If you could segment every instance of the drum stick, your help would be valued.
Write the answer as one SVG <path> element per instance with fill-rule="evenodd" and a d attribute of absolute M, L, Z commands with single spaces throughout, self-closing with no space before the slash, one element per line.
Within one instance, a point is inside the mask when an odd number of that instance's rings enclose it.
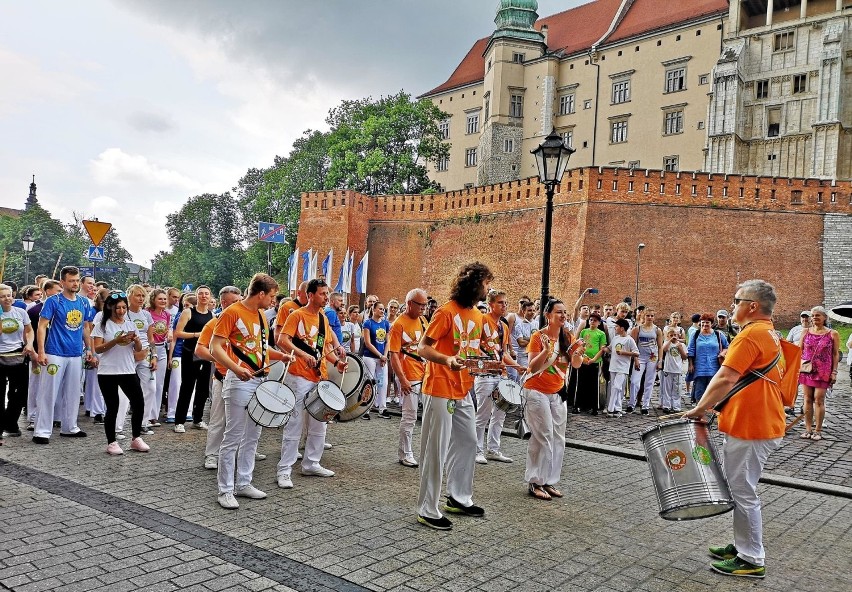
<path fill-rule="evenodd" d="M 661 420 L 665 420 L 679 418 L 685 415 L 686 414 L 685 410 L 684 412 L 679 412 L 677 413 L 660 416 L 656 419 Z"/>
<path fill-rule="evenodd" d="M 804 414 L 800 414 L 790 423 L 786 425 L 785 430 L 785 434 L 793 427 L 803 420 L 805 416 Z"/>
<path fill-rule="evenodd" d="M 269 365 L 261 368 L 256 371 L 253 376 L 256 377 L 261 377 L 264 373 L 264 371 L 269 369 L 274 365 L 272 364 Z"/>

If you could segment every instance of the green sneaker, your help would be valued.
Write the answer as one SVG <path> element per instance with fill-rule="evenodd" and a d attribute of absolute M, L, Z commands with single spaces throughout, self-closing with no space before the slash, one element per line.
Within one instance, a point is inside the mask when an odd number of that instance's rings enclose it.
<path fill-rule="evenodd" d="M 726 560 L 712 563 L 711 568 L 715 571 L 722 574 L 742 577 L 761 578 L 765 578 L 765 567 L 754 565 L 737 557 Z"/>
<path fill-rule="evenodd" d="M 714 557 L 718 559 L 723 560 L 731 559 L 737 556 L 737 551 L 734 544 L 729 544 L 725 546 L 719 546 L 709 547 L 709 554 Z"/>

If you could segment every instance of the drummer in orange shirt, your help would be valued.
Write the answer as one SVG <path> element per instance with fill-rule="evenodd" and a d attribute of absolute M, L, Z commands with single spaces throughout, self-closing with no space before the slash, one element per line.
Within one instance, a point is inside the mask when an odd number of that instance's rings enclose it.
<path fill-rule="evenodd" d="M 294 311 L 304 306 L 307 302 L 307 295 L 306 291 L 308 282 L 302 282 L 296 291 L 296 296 L 294 300 L 290 300 L 283 303 L 279 306 L 274 325 L 274 333 L 276 337 L 280 336 L 282 328 L 288 316 Z"/>
<path fill-rule="evenodd" d="M 477 517 L 484 517 L 484 510 L 472 502 L 476 446 L 475 414 L 471 391 L 473 379 L 461 360 L 478 356 L 482 329 L 482 314 L 473 306 L 485 297 L 494 274 L 483 263 L 473 262 L 462 267 L 452 282 L 450 300 L 435 311 L 418 348 L 418 354 L 428 361 L 422 389 L 424 396 L 421 434 L 420 481 L 418 500 L 418 522 L 435 529 L 449 530 L 453 524 L 438 510 L 445 464 L 447 468 L 447 502 L 444 509 L 448 512 Z"/>
<path fill-rule="evenodd" d="M 763 543 L 761 504 L 757 492 L 757 484 L 769 454 L 780 446 L 785 431 L 786 421 L 780 386 L 782 374 L 776 364 L 771 370 L 730 398 L 719 415 L 719 430 L 728 434 L 723 448 L 725 473 L 734 502 L 734 544 L 709 548 L 710 554 L 720 560 L 710 564 L 713 570 L 726 575 L 757 578 L 765 577 L 765 553 Z M 771 319 L 776 300 L 774 286 L 762 280 L 749 280 L 739 285 L 734 298 L 732 320 L 741 327 L 740 333 L 732 340 L 720 370 L 715 374 L 698 404 L 684 415 L 688 418 L 700 419 L 729 393 L 740 378 L 769 365 L 780 351 L 780 344 Z"/>
<path fill-rule="evenodd" d="M 344 372 L 347 366 L 346 358 L 340 356 L 340 345 L 323 311 L 329 300 L 329 287 L 323 279 L 309 280 L 306 290 L 307 303 L 302 307 L 290 313 L 277 338 L 279 349 L 296 354 L 284 382 L 295 394 L 296 405 L 282 436 L 281 458 L 277 467 L 278 487 L 289 489 L 293 487 L 291 472 L 297 458 L 303 423 L 307 415 L 307 434 L 301 472 L 303 476 L 334 477 L 334 472 L 319 465 L 324 448 L 327 424 L 312 417 L 305 409 L 305 398 L 321 379 L 327 379 L 326 361 L 334 363 L 339 372 Z"/>
<path fill-rule="evenodd" d="M 416 421 L 422 382 L 425 372 L 425 363 L 416 350 L 429 322 L 422 315 L 426 308 L 428 296 L 425 290 L 416 288 L 409 291 L 407 295 L 405 312 L 396 318 L 390 329 L 388 343 L 391 365 L 399 381 L 401 393 L 401 415 L 398 456 L 400 464 L 409 467 L 419 467 L 414 457 L 412 448 L 413 432 Z"/>

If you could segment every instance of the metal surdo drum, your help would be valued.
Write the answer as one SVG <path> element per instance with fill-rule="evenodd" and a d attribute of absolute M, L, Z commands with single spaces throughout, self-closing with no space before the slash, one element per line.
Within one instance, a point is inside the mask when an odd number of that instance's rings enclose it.
<path fill-rule="evenodd" d="M 690 520 L 708 517 L 734 510 L 734 503 L 706 422 L 681 419 L 662 423 L 644 431 L 641 436 L 660 509 L 660 516 L 667 520 Z"/>
<path fill-rule="evenodd" d="M 504 378 L 499 381 L 492 391 L 491 395 L 494 400 L 494 404 L 501 410 L 507 413 L 514 411 L 521 405 L 521 397 L 522 387 L 515 382 Z"/>
<path fill-rule="evenodd" d="M 292 412 L 295 408 L 296 399 L 294 394 L 290 388 L 281 383 L 270 381 L 264 381 L 256 389 L 246 407 L 248 414 L 255 423 L 264 427 L 273 428 L 283 427 L 289 420 Z"/>
<path fill-rule="evenodd" d="M 271 363 L 268 368 L 268 371 L 265 377 L 265 380 L 270 381 L 281 382 L 282 378 L 283 378 L 286 371 L 287 367 L 282 361 L 276 360 Z"/>
<path fill-rule="evenodd" d="M 316 385 L 308 394 L 305 399 L 305 406 L 308 413 L 318 421 L 323 422 L 331 421 L 338 413 L 344 409 L 346 400 L 342 391 L 336 384 L 327 380 L 321 380 Z"/>
<path fill-rule="evenodd" d="M 341 373 L 337 371 L 336 366 L 327 362 L 327 368 L 330 381 L 340 386 L 345 398 L 345 406 L 338 416 L 338 420 L 342 422 L 352 421 L 361 417 L 370 410 L 374 397 L 374 388 L 375 380 L 363 362 L 361 357 L 351 353 L 346 353 L 347 368 L 341 382 Z"/>

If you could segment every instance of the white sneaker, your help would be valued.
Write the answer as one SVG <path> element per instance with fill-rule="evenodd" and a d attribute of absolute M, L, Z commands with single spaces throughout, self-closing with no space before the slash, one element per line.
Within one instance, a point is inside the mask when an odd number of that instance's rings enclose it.
<path fill-rule="evenodd" d="M 485 457 L 488 460 L 492 460 L 505 463 L 512 463 L 513 459 L 504 455 L 499 451 L 487 451 Z"/>
<path fill-rule="evenodd" d="M 332 444 L 328 442 L 324 442 L 324 450 L 328 450 L 332 448 Z"/>
<path fill-rule="evenodd" d="M 302 460 L 303 458 L 303 457 L 302 453 L 297 453 L 297 457 L 296 460 Z"/>
<path fill-rule="evenodd" d="M 331 477 L 335 475 L 334 471 L 325 468 L 319 465 L 311 468 L 307 468 L 303 467 L 301 470 L 301 474 L 305 476 Z"/>
<path fill-rule="evenodd" d="M 252 499 L 263 499 L 267 497 L 266 493 L 250 484 L 246 486 L 235 490 L 234 495 L 238 497 L 244 497 Z"/>
<path fill-rule="evenodd" d="M 122 440 L 126 439 L 126 436 L 124 434 L 120 433 L 116 433 L 116 439 L 118 440 Z"/>
<path fill-rule="evenodd" d="M 214 455 L 209 455 L 205 457 L 204 468 L 214 470 L 218 468 L 218 457 Z"/>
<path fill-rule="evenodd" d="M 203 421 L 197 423 L 193 423 L 192 426 L 194 429 L 207 430 L 208 430 L 208 425 Z"/>
<path fill-rule="evenodd" d="M 153 435 L 155 432 L 149 427 L 143 426 L 140 431 L 140 435 Z"/>
<path fill-rule="evenodd" d="M 480 464 L 484 464 L 482 465 L 488 464 L 488 460 L 486 458 L 483 454 L 477 454 L 475 458 L 475 463 Z"/>
<path fill-rule="evenodd" d="M 183 424 L 175 424 L 174 428 L 174 432 L 177 433 L 185 433 L 185 428 Z"/>
<path fill-rule="evenodd" d="M 279 488 L 289 489 L 293 488 L 293 483 L 290 475 L 278 475 L 277 483 Z"/>
<path fill-rule="evenodd" d="M 218 502 L 221 507 L 225 509 L 239 509 L 239 504 L 234 495 L 235 494 L 228 492 L 230 493 L 218 494 Z"/>
<path fill-rule="evenodd" d="M 257 461 L 261 461 L 266 459 L 268 455 L 260 453 L 255 453 L 255 460 Z"/>

